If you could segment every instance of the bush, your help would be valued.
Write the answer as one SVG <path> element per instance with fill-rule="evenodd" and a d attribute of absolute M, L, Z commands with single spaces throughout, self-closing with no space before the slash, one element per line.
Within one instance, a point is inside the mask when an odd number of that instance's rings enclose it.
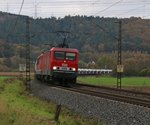
<path fill-rule="evenodd" d="M 145 68 L 141 70 L 139 74 L 141 76 L 150 76 L 150 68 Z"/>

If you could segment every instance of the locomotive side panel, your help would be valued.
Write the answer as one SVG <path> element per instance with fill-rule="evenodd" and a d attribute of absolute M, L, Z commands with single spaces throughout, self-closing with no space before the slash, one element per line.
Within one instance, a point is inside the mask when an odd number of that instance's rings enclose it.
<path fill-rule="evenodd" d="M 51 76 L 51 61 L 52 63 L 51 55 L 51 51 L 48 51 L 46 54 L 46 60 L 47 58 L 46 63 L 47 75 Z"/>
<path fill-rule="evenodd" d="M 37 59 L 35 65 L 35 75 L 37 79 L 40 79 L 42 74 L 42 66 L 43 54 L 41 54 Z"/>

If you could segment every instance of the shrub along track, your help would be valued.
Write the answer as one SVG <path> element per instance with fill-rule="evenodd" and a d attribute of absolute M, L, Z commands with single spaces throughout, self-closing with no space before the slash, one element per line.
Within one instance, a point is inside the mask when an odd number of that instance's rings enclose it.
<path fill-rule="evenodd" d="M 78 83 L 72 87 L 71 87 L 58 86 L 49 84 L 48 85 L 59 88 L 64 89 L 70 91 L 76 92 L 89 95 L 97 97 L 101 97 L 107 99 L 123 102 L 131 104 L 136 105 L 142 106 L 150 108 L 150 93 L 146 93 L 134 91 L 122 89 L 113 88 L 101 86 L 98 86 L 83 84 Z"/>

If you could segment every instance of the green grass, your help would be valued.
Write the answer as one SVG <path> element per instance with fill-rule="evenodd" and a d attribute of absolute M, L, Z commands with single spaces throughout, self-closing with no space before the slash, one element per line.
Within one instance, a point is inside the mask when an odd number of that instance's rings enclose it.
<path fill-rule="evenodd" d="M 80 116 L 80 115 L 74 113 L 67 109 L 63 107 L 60 115 L 60 119 L 58 123 L 54 121 L 55 107 L 57 105 L 51 102 L 43 101 L 37 98 L 30 95 L 25 91 L 25 87 L 22 81 L 20 81 L 15 78 L 0 77 L 0 121 L 0 125 L 103 125 L 93 120 L 89 120 Z"/>
<path fill-rule="evenodd" d="M 8 77 L 0 76 L 0 83 L 2 83 L 4 80 L 7 79 Z M 1 85 L 1 84 L 0 84 Z"/>
<path fill-rule="evenodd" d="M 0 86 L 2 86 L 4 87 L 2 91 L 1 89 L 0 100 L 0 117 L 2 118 L 0 121 L 0 125 L 11 125 L 13 124 L 18 125 L 22 124 L 23 125 L 28 124 L 35 125 L 33 124 L 42 125 L 49 125 L 47 124 L 51 123 L 51 125 L 56 125 L 56 123 L 50 119 L 53 119 L 53 113 L 50 112 L 51 109 L 53 111 L 51 107 L 48 103 L 40 101 L 39 99 L 32 97 L 28 96 L 25 92 L 25 88 L 21 81 L 17 80 L 13 78 L 9 79 L 5 78 L 0 78 L 1 81 Z"/>
<path fill-rule="evenodd" d="M 116 86 L 117 80 L 117 78 L 108 76 L 100 76 L 98 77 L 93 76 L 89 77 L 78 77 L 78 81 L 84 83 L 97 85 L 104 86 L 102 85 L 111 86 Z M 122 86 L 150 86 L 150 77 L 123 77 L 122 80 Z"/>

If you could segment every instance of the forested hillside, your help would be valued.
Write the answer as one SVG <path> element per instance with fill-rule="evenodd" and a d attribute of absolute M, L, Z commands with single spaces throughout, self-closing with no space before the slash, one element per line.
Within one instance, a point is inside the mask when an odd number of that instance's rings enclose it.
<path fill-rule="evenodd" d="M 30 25 L 31 45 L 32 43 L 31 52 L 32 62 L 34 62 L 36 57 L 42 51 L 58 44 L 62 42 L 63 38 L 61 34 L 55 32 L 60 31 L 66 31 L 70 32 L 67 36 L 67 41 L 70 47 L 79 49 L 80 53 L 80 67 L 101 68 L 111 68 L 115 69 L 116 65 L 117 49 L 118 25 L 117 21 L 122 20 L 122 47 L 124 56 L 123 57 L 123 62 L 125 66 L 125 75 L 138 75 L 146 72 L 146 76 L 148 74 L 150 65 L 150 19 L 145 19 L 137 18 L 133 17 L 128 19 L 106 18 L 101 17 L 73 16 L 67 16 L 63 18 L 58 18 L 53 17 L 44 19 L 34 19 L 30 18 Z M 19 62 L 23 63 L 25 59 L 25 50 L 24 46 L 26 42 L 25 34 L 26 32 L 26 16 L 19 16 L 0 12 L 0 70 L 2 71 L 17 70 Z M 89 64 L 94 60 L 95 64 Z M 50 44 L 52 46 L 44 45 L 46 44 Z M 132 69 L 132 71 L 129 70 Z"/>

